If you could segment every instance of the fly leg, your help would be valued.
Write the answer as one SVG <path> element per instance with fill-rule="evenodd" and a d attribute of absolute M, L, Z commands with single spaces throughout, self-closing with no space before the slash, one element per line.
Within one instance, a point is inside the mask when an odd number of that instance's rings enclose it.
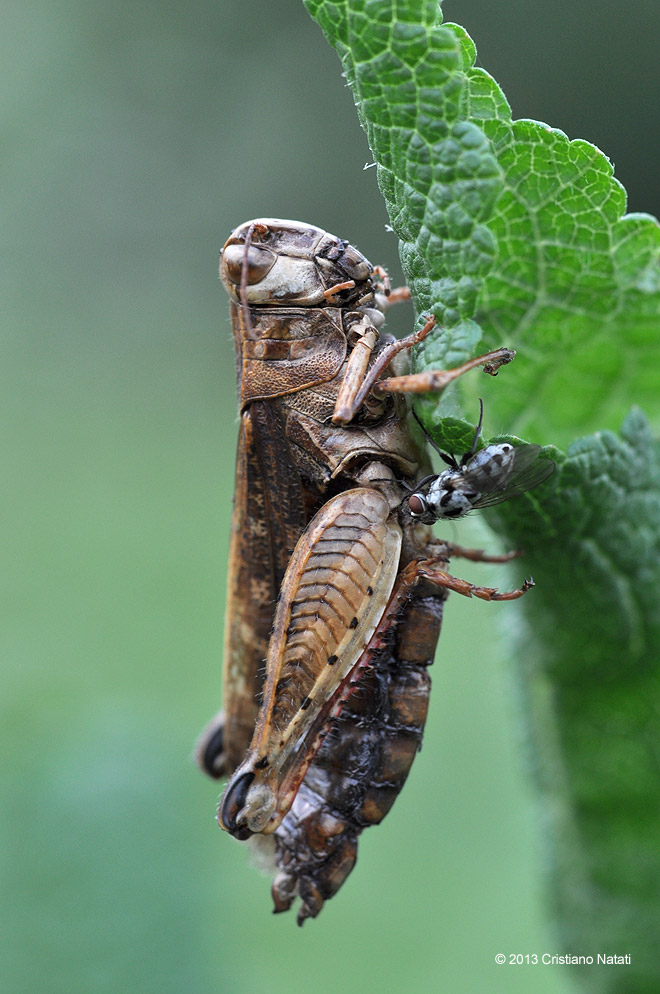
<path fill-rule="evenodd" d="M 387 299 L 389 306 L 396 304 L 409 301 L 411 297 L 410 291 L 407 285 L 390 290 Z"/>

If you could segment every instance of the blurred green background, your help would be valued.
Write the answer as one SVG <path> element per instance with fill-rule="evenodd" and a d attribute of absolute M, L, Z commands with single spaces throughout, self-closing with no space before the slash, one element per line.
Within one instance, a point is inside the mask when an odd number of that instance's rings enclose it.
<path fill-rule="evenodd" d="M 362 134 L 334 54 L 298 2 L 85 3 L 6 0 L 2 10 L 3 192 L 3 519 L 2 726 L 4 797 L 1 811 L 2 989 L 8 992 L 219 992 L 450 991 L 563 994 L 574 989 L 565 967 L 496 967 L 494 954 L 560 952 L 543 917 L 543 857 L 524 760 L 513 671 L 504 653 L 508 606 L 451 600 L 437 664 L 427 740 L 401 799 L 383 826 L 363 835 L 357 870 L 319 919 L 299 931 L 291 915 L 271 917 L 267 880 L 248 867 L 245 852 L 214 825 L 217 788 L 198 774 L 190 761 L 195 736 L 219 703 L 224 590 L 236 423 L 228 308 L 217 278 L 217 252 L 233 226 L 257 215 L 300 217 L 348 238 L 398 278 L 397 254 Z M 657 0 L 624 7 L 615 2 L 489 3 L 446 2 L 445 17 L 463 22 L 476 40 L 481 62 L 504 85 L 516 116 L 535 116 L 604 148 L 630 192 L 630 208 L 660 213 L 657 167 L 660 150 Z M 506 575 L 467 568 L 468 578 L 508 584 Z M 475 523 L 461 541 L 488 542 Z"/>

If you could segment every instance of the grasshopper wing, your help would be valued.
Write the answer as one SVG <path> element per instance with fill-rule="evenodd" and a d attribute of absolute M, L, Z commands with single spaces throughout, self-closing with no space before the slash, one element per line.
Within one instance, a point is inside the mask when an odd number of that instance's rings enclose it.
<path fill-rule="evenodd" d="M 224 711 L 214 719 L 203 733 L 197 748 L 198 763 L 205 773 L 217 778 L 232 773 L 241 762 L 252 738 L 258 713 L 258 703 L 263 687 L 263 665 L 273 619 L 273 605 L 293 549 L 308 520 L 305 509 L 305 496 L 300 478 L 287 456 L 286 449 L 272 441 L 281 437 L 284 429 L 276 414 L 263 402 L 256 402 L 242 415 L 238 448 L 230 556 L 223 677 Z"/>
<path fill-rule="evenodd" d="M 291 806 L 308 767 L 320 745 L 330 717 L 338 713 L 352 688 L 351 679 L 387 605 L 398 571 L 402 534 L 385 497 L 375 489 L 357 488 L 335 496 L 322 507 L 299 539 L 284 577 L 268 652 L 263 703 L 246 758 L 229 782 L 220 809 L 221 826 L 242 838 L 256 832 L 269 833 L 275 830 Z"/>

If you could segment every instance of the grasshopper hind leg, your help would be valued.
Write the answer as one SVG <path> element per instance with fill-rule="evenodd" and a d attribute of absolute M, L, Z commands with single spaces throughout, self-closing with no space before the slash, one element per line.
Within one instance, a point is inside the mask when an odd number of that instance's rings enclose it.
<path fill-rule="evenodd" d="M 223 779 L 229 772 L 225 747 L 225 728 L 226 722 L 225 713 L 222 709 L 208 724 L 202 732 L 196 745 L 194 754 L 196 763 L 200 770 L 212 779 Z"/>

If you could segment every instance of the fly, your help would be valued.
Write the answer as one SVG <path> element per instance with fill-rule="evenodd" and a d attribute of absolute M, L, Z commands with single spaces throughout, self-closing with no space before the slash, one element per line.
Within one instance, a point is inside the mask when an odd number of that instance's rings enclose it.
<path fill-rule="evenodd" d="M 539 445 L 524 443 L 515 446 L 510 442 L 493 443 L 477 451 L 483 416 L 483 402 L 480 400 L 480 416 L 471 450 L 458 461 L 455 456 L 443 452 L 429 436 L 430 443 L 450 468 L 439 474 L 427 476 L 418 484 L 418 488 L 408 499 L 408 507 L 412 518 L 428 525 L 442 519 L 458 519 L 473 510 L 495 505 L 537 487 L 551 476 L 555 468 L 553 460 L 539 458 L 543 448 Z"/>

